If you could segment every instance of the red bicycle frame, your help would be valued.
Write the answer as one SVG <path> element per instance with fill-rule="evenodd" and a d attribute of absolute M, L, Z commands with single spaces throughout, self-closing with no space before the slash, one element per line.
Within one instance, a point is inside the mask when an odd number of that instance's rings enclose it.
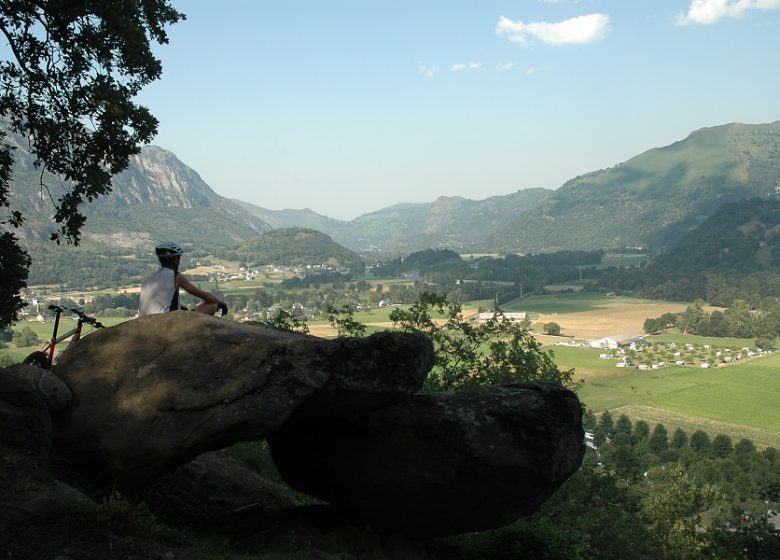
<path fill-rule="evenodd" d="M 70 344 L 80 339 L 83 323 L 90 324 L 97 328 L 103 328 L 104 326 L 94 318 L 87 316 L 82 310 L 70 308 L 70 311 L 76 314 L 78 318 L 76 326 L 69 331 L 61 335 L 57 336 L 61 314 L 69 309 L 49 304 L 48 309 L 55 312 L 55 319 L 52 337 L 43 347 L 40 351 L 31 354 L 25 358 L 24 363 L 32 364 L 45 369 L 51 369 L 55 359 L 55 352 L 57 344 L 71 337 Z"/>

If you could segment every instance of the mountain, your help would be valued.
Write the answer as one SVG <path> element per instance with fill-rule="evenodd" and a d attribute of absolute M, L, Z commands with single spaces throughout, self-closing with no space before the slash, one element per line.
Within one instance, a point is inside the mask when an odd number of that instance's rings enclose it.
<path fill-rule="evenodd" d="M 341 221 L 325 217 L 308 210 L 292 210 L 272 211 L 243 202 L 238 203 L 271 225 L 308 227 L 325 232 L 337 242 L 356 251 L 380 250 L 386 252 L 407 253 L 432 247 L 460 249 L 478 248 L 480 241 L 505 224 L 533 209 L 553 191 L 543 189 L 524 189 L 508 195 L 495 196 L 482 200 L 474 200 L 458 197 L 441 197 L 430 203 L 402 203 L 362 215 L 350 221 Z"/>
<path fill-rule="evenodd" d="M 325 265 L 333 267 L 342 267 L 346 268 L 361 267 L 362 261 L 358 255 L 333 241 L 330 237 L 321 232 L 303 228 L 291 228 L 274 230 L 259 236 L 251 238 L 241 243 L 235 251 L 238 257 L 250 266 L 269 264 L 289 266 Z"/>
<path fill-rule="evenodd" d="M 232 201 L 252 214 L 258 217 L 274 229 L 280 229 L 298 227 L 317 230 L 326 233 L 330 235 L 338 230 L 344 223 L 344 222 L 319 214 L 307 208 L 299 210 L 294 209 L 270 210 L 250 203 L 235 199 L 232 199 Z"/>
<path fill-rule="evenodd" d="M 698 227 L 684 235 L 671 249 L 657 256 L 647 268 L 648 275 L 668 278 L 681 277 L 691 278 L 701 273 L 723 273 L 744 275 L 757 272 L 780 273 L 780 201 L 776 198 L 767 199 L 753 198 L 723 205 Z"/>
<path fill-rule="evenodd" d="M 272 227 L 229 200 L 216 194 L 195 171 L 180 161 L 173 153 L 155 146 L 145 146 L 139 154 L 131 158 L 128 169 L 112 178 L 112 192 L 82 206 L 87 219 L 82 235 L 83 246 L 108 245 L 114 248 L 150 247 L 160 239 L 171 239 L 206 249 L 212 246 L 229 246 L 259 233 L 269 231 Z M 54 213 L 51 204 L 41 192 L 39 181 L 41 173 L 32 166 L 33 158 L 21 143 L 17 142 L 13 194 L 13 204 L 23 211 L 27 220 L 21 233 L 25 235 L 26 241 L 34 244 L 37 239 L 47 239 L 54 226 L 49 217 Z M 54 176 L 45 175 L 44 180 L 55 199 L 62 188 Z"/>
<path fill-rule="evenodd" d="M 487 245 L 494 249 L 526 252 L 565 249 L 592 249 L 647 245 L 658 248 L 669 247 L 684 234 L 699 225 L 724 203 L 752 197 L 773 195 L 780 189 L 780 121 L 774 123 L 753 125 L 736 123 L 698 130 L 683 140 L 665 147 L 650 150 L 614 167 L 597 171 L 571 179 L 547 198 L 534 210 L 506 225 L 488 238 Z"/>

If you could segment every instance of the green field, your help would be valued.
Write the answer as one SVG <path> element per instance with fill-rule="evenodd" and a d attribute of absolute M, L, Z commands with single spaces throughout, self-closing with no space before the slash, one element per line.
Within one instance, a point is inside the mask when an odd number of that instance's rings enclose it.
<path fill-rule="evenodd" d="M 697 346 L 708 344 L 714 347 L 737 349 L 744 347 L 755 348 L 755 339 L 708 337 L 678 333 L 665 333 L 660 335 L 648 336 L 647 341 L 657 343 L 693 344 Z"/>
<path fill-rule="evenodd" d="M 562 314 L 597 310 L 605 303 L 614 299 L 601 295 L 574 293 L 531 296 L 509 302 L 504 307 L 506 311 L 523 311 L 535 313 L 550 314 L 557 313 Z"/>
<path fill-rule="evenodd" d="M 586 382 L 579 391 L 580 399 L 594 412 L 608 410 L 651 421 L 659 421 L 663 418 L 672 426 L 679 426 L 689 429 L 701 429 L 713 433 L 726 433 L 735 437 L 749 437 L 759 445 L 780 447 L 780 409 L 777 405 L 780 394 L 780 355 L 775 354 L 736 365 L 711 369 L 691 368 L 666 368 L 644 372 L 630 369 L 623 375 L 606 376 Z M 581 362 L 589 366 L 593 358 L 584 355 Z"/>

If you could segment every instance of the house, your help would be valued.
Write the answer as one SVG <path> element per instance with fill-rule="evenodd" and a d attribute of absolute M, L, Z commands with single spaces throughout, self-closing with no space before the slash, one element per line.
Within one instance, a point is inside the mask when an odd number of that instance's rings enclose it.
<path fill-rule="evenodd" d="M 520 322 L 526 320 L 527 314 L 526 312 L 501 312 L 497 314 L 490 312 L 482 312 L 477 315 L 477 322 L 481 323 L 485 323 L 494 318 L 494 317 L 498 320 L 506 319 L 511 322 Z"/>
<path fill-rule="evenodd" d="M 635 333 L 620 333 L 622 334 L 613 335 L 590 341 L 589 346 L 592 348 L 603 348 L 616 349 L 621 346 L 627 346 L 632 349 L 635 349 L 640 346 L 644 346 L 645 342 L 642 335 Z"/>

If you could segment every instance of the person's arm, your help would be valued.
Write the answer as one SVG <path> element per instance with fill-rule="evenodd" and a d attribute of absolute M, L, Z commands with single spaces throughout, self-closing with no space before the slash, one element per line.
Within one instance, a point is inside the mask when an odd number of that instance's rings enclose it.
<path fill-rule="evenodd" d="M 214 303 L 218 305 L 225 305 L 225 303 L 216 296 L 210 292 L 203 290 L 192 284 L 186 276 L 180 273 L 176 277 L 177 286 L 181 287 L 187 292 L 205 301 L 205 302 Z"/>

